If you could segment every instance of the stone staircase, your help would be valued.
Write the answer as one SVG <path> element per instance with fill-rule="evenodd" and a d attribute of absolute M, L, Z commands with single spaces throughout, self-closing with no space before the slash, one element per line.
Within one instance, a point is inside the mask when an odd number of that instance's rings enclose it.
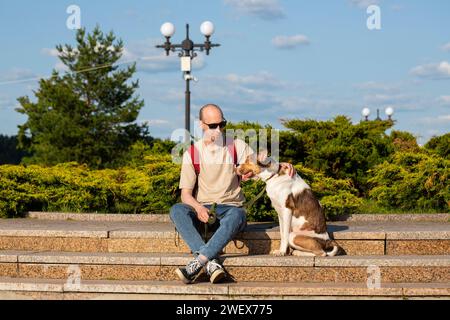
<path fill-rule="evenodd" d="M 187 263 L 191 258 L 188 247 L 177 236 L 167 216 L 79 215 L 30 213 L 27 219 L 0 220 L 0 299 L 160 299 L 232 299 L 339 298 L 390 298 L 395 299 L 436 298 L 450 298 L 450 215 L 403 216 L 354 216 L 345 221 L 329 223 L 329 232 L 345 250 L 348 255 L 336 257 L 273 257 L 268 253 L 279 245 L 278 226 L 270 223 L 249 224 L 248 228 L 224 249 L 223 264 L 231 276 L 230 281 L 212 286 L 203 275 L 195 285 L 183 285 L 176 277 L 174 269 Z"/>

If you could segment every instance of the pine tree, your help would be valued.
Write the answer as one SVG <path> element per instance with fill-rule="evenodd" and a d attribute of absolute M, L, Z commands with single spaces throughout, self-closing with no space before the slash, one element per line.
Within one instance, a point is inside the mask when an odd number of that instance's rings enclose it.
<path fill-rule="evenodd" d="M 21 106 L 15 110 L 28 116 L 27 122 L 19 126 L 18 136 L 19 148 L 30 152 L 33 156 L 22 159 L 24 163 L 36 163 L 44 165 L 53 165 L 58 163 L 75 161 L 79 163 L 84 163 L 93 168 L 117 167 L 125 163 L 126 155 L 132 144 L 138 141 L 148 141 L 149 137 L 147 124 L 138 125 L 134 122 L 145 102 L 134 95 L 140 81 L 130 81 L 136 70 L 135 64 L 119 68 L 116 64 L 122 56 L 124 47 L 122 40 L 117 40 L 113 32 L 104 34 L 97 25 L 91 34 L 86 34 L 85 28 L 77 31 L 75 48 L 68 44 L 56 46 L 60 60 L 68 69 L 62 75 L 54 69 L 51 78 L 40 80 L 38 91 L 34 91 L 37 101 L 33 102 L 26 96 L 18 99 Z"/>

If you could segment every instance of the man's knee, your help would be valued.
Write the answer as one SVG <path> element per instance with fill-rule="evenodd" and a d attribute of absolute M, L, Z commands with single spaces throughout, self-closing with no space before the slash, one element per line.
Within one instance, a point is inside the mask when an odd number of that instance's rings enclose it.
<path fill-rule="evenodd" d="M 183 215 L 188 215 L 191 210 L 190 206 L 187 205 L 182 203 L 177 203 L 171 207 L 169 214 L 172 221 L 176 220 L 178 216 Z"/>
<path fill-rule="evenodd" d="M 231 209 L 230 208 L 229 215 L 231 220 L 238 226 L 245 226 L 246 224 L 246 210 L 240 207 L 236 207 Z"/>

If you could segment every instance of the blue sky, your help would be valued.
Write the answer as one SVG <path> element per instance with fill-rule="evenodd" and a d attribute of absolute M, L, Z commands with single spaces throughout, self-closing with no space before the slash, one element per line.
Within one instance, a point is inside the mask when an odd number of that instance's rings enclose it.
<path fill-rule="evenodd" d="M 53 49 L 57 43 L 74 43 L 75 31 L 66 28 L 67 6 L 74 4 L 81 8 L 81 25 L 90 31 L 97 24 L 105 31 L 113 30 L 125 43 L 124 61 L 138 60 L 136 78 L 140 79 L 139 95 L 146 101 L 137 121 L 149 121 L 152 135 L 165 138 L 170 136 L 174 129 L 184 127 L 184 88 L 177 56 L 166 58 L 161 50 L 154 49 L 154 45 L 163 40 L 159 30 L 162 23 L 170 21 L 178 28 L 173 41 L 178 42 L 184 39 L 184 23 L 191 23 L 191 36 L 196 43 L 204 40 L 198 28 L 204 20 L 212 20 L 217 28 L 212 41 L 220 43 L 221 47 L 213 50 L 210 56 L 199 55 L 194 64 L 194 76 L 200 80 L 192 85 L 192 120 L 196 119 L 197 111 L 201 105 L 209 102 L 219 104 L 224 109 L 226 118 L 231 121 L 250 120 L 282 128 L 279 118 L 309 118 L 325 120 L 341 114 L 351 117 L 354 122 L 360 121 L 362 107 L 370 107 L 374 119 L 378 107 L 384 119 L 384 109 L 389 106 L 395 109 L 396 129 L 413 132 L 422 144 L 432 136 L 449 132 L 450 120 L 450 2 L 446 0 L 334 0 L 310 1 L 288 0 L 171 0 L 167 1 L 45 0 L 38 1 L 20 0 L 11 1 L 3 0 L 0 4 L 0 38 L 2 42 L 0 65 L 0 134 L 17 134 L 17 127 L 27 119 L 13 110 L 17 105 L 16 98 L 25 95 L 33 96 L 32 90 L 37 88 L 37 81 L 30 79 L 48 76 L 53 68 L 61 69 Z M 369 14 L 365 11 L 370 4 L 377 4 L 381 10 L 381 30 L 369 30 L 366 24 Z"/>

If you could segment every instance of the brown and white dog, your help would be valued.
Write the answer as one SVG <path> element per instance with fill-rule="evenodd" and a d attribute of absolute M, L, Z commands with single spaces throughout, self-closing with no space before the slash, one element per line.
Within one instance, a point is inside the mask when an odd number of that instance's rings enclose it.
<path fill-rule="evenodd" d="M 249 156 L 245 163 L 240 165 L 237 169 L 238 174 L 247 174 L 252 171 L 256 179 L 260 179 L 266 182 L 266 191 L 279 218 L 281 240 L 280 249 L 272 252 L 273 255 L 283 256 L 289 254 L 289 247 L 294 250 L 292 254 L 298 256 L 335 256 L 342 250 L 337 243 L 331 240 L 327 231 L 325 216 L 321 205 L 314 195 L 307 183 L 297 174 L 292 178 L 285 172 L 280 167 L 279 163 L 273 159 L 267 156 L 267 151 L 261 151 L 256 158 Z"/>

